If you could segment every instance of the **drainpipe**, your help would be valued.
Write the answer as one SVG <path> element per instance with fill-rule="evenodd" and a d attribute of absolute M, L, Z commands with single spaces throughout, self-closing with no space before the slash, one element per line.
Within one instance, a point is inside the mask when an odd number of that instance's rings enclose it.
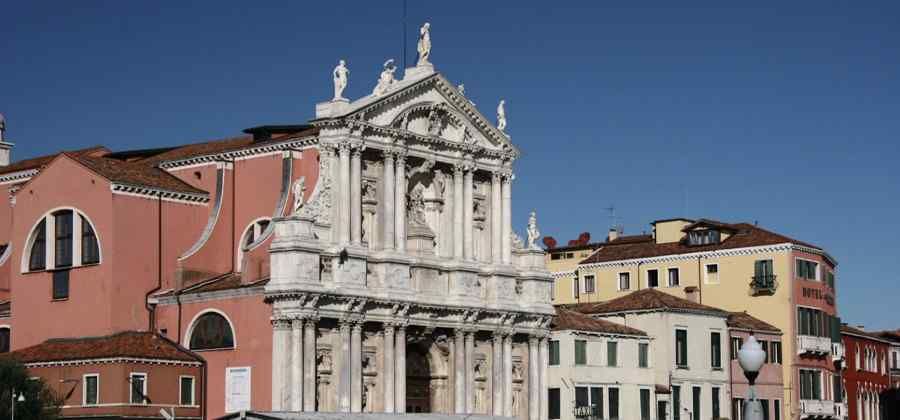
<path fill-rule="evenodd" d="M 698 303 L 702 304 L 702 289 L 703 281 L 702 277 L 701 257 L 699 256 L 697 257 L 698 279 Z"/>

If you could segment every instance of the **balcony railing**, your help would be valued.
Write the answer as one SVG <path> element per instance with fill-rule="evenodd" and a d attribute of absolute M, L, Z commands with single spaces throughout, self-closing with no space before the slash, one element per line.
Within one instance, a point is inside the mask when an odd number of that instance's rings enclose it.
<path fill-rule="evenodd" d="M 844 360 L 845 354 L 845 348 L 842 342 L 832 342 L 831 347 L 832 361 L 836 362 Z"/>
<path fill-rule="evenodd" d="M 828 337 L 822 337 L 803 335 L 798 336 L 797 355 L 808 354 L 824 355 L 832 352 L 831 339 Z"/>
<path fill-rule="evenodd" d="M 754 295 L 773 295 L 777 287 L 776 275 L 758 275 L 753 277 L 750 286 Z"/>
<path fill-rule="evenodd" d="M 835 417 L 835 410 L 833 401 L 819 400 L 804 400 L 800 399 L 800 413 L 802 419 L 829 419 Z"/>

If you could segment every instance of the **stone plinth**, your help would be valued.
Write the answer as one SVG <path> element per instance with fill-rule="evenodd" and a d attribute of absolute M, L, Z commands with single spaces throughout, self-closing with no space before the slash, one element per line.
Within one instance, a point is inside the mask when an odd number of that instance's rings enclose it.
<path fill-rule="evenodd" d="M 271 280 L 267 286 L 267 290 L 274 290 L 290 288 L 316 288 L 321 287 L 320 270 L 319 271 L 321 246 L 313 233 L 313 219 L 293 216 L 274 220 L 275 228 L 275 237 L 270 248 L 271 274 Z"/>
<path fill-rule="evenodd" d="M 423 256 L 433 256 L 435 253 L 435 243 L 434 241 L 436 236 L 430 228 L 426 226 L 411 225 L 407 234 L 407 248 L 412 254 Z"/>
<path fill-rule="evenodd" d="M 545 251 L 538 249 L 519 249 L 513 251 L 514 261 L 516 266 L 527 269 L 533 269 L 538 268 L 542 270 L 546 270 L 545 255 Z"/>
<path fill-rule="evenodd" d="M 404 75 L 403 79 L 404 81 L 423 78 L 429 76 L 435 72 L 433 64 L 427 63 L 428 64 L 418 65 L 404 70 Z"/>
<path fill-rule="evenodd" d="M 316 118 L 325 118 L 343 115 L 349 108 L 349 99 L 338 99 L 327 102 L 319 103 L 316 104 Z"/>

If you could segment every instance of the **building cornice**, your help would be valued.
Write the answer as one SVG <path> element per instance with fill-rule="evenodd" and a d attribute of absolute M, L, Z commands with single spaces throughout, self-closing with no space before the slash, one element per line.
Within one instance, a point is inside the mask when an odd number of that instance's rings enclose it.
<path fill-rule="evenodd" d="M 196 361 L 189 361 L 165 359 L 126 357 L 110 357 L 108 358 L 91 358 L 72 360 L 57 361 L 37 362 L 24 363 L 24 366 L 29 368 L 42 367 L 71 366 L 98 364 L 127 363 L 153 364 L 162 365 L 197 366 L 202 366 L 204 362 Z"/>
<path fill-rule="evenodd" d="M 809 253 L 822 256 L 828 259 L 835 265 L 838 263 L 833 258 L 825 252 L 818 249 L 787 242 L 778 244 L 726 249 L 679 254 L 672 254 L 652 257 L 628 259 L 584 264 L 580 264 L 575 271 L 579 271 L 583 269 L 591 269 L 640 265 L 664 262 L 669 262 L 691 260 L 699 258 L 706 259 L 719 258 L 724 257 L 788 251 L 796 251 Z"/>
<path fill-rule="evenodd" d="M 114 194 L 134 196 L 153 199 L 160 198 L 165 201 L 175 202 L 187 204 L 204 205 L 210 200 L 208 194 L 180 192 L 124 183 L 112 182 L 109 187 Z"/>
<path fill-rule="evenodd" d="M 1 175 L 0 176 L 0 185 L 8 184 L 17 183 L 23 182 L 28 180 L 40 171 L 37 169 L 30 169 L 28 170 L 19 171 Z"/>
<path fill-rule="evenodd" d="M 318 140 L 317 136 L 306 136 L 304 137 L 287 139 L 283 141 L 275 143 L 271 143 L 223 152 L 194 156 L 188 158 L 165 161 L 159 164 L 160 168 L 167 170 L 179 169 L 183 167 L 204 164 L 213 164 L 220 161 L 227 160 L 240 160 L 259 155 L 263 155 L 286 150 L 296 150 L 308 148 L 317 144 Z"/>

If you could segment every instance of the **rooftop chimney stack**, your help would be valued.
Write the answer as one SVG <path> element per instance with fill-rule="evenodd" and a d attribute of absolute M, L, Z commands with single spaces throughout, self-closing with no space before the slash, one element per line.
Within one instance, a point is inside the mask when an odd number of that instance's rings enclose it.
<path fill-rule="evenodd" d="M 6 137 L 6 121 L 4 116 L 0 113 L 0 167 L 4 167 L 10 165 L 11 155 L 12 143 L 7 142 Z"/>
<path fill-rule="evenodd" d="M 619 230 L 615 227 L 613 227 L 609 229 L 609 231 L 607 241 L 607 242 L 611 242 L 619 238 Z"/>

